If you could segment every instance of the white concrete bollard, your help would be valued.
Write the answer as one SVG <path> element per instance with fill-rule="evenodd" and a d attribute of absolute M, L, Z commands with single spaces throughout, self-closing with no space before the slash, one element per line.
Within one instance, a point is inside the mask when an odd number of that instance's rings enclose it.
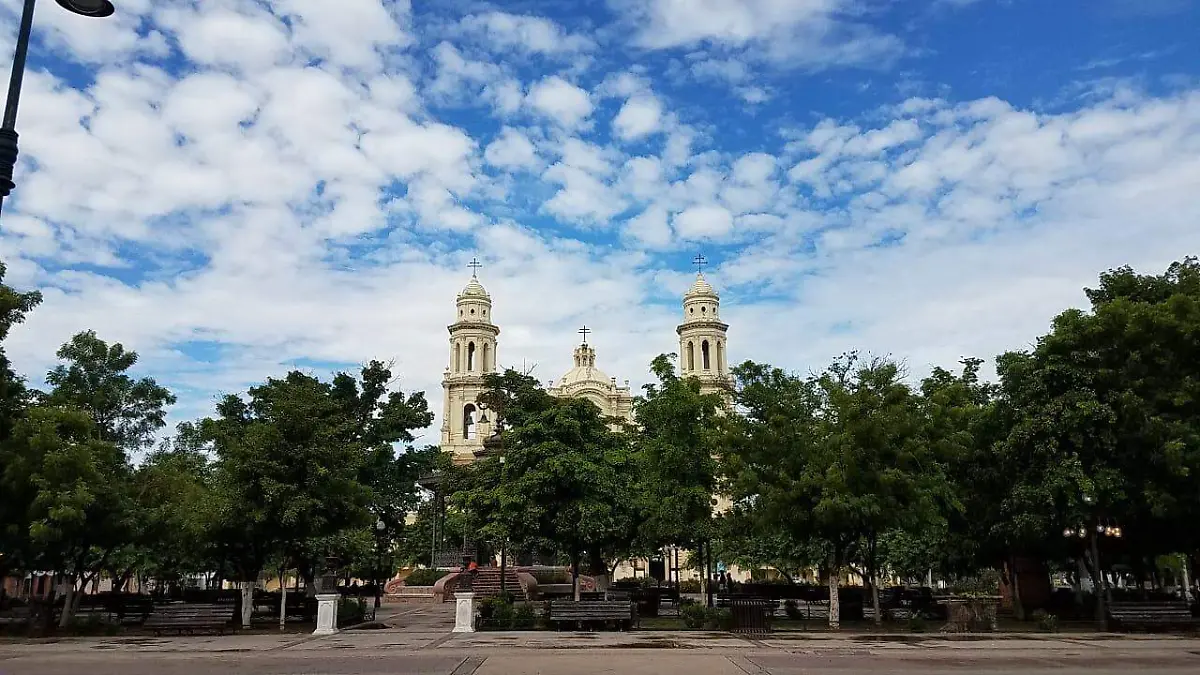
<path fill-rule="evenodd" d="M 475 632 L 474 621 L 474 593 L 469 591 L 455 593 L 456 603 L 456 619 L 455 626 L 452 632 L 458 633 L 467 632 Z"/>
<path fill-rule="evenodd" d="M 331 594 L 317 594 L 316 598 L 318 602 L 317 623 L 316 630 L 313 631 L 312 635 L 331 635 L 337 633 L 337 611 L 339 595 L 335 593 Z"/>

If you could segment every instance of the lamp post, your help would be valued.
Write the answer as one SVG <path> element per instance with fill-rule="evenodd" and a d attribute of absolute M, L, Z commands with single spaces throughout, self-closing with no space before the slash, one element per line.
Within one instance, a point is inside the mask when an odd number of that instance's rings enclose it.
<path fill-rule="evenodd" d="M 1075 528 L 1067 527 L 1063 532 L 1063 536 L 1067 538 L 1077 537 L 1081 539 L 1087 539 L 1096 575 L 1096 583 L 1093 589 L 1095 600 L 1095 619 L 1098 630 L 1107 631 L 1107 613 L 1105 607 L 1109 590 L 1107 580 L 1103 572 L 1099 556 L 1098 540 L 1100 536 L 1110 537 L 1120 539 L 1123 535 L 1122 527 L 1111 522 L 1104 524 L 1098 516 L 1095 509 L 1096 499 L 1089 494 L 1084 494 L 1082 498 L 1089 511 L 1087 525 L 1081 524 Z"/>
<path fill-rule="evenodd" d="M 2 125 L 0 125 L 0 209 L 4 198 L 10 194 L 15 185 L 13 181 L 13 172 L 18 156 L 18 134 L 15 130 L 20 94 L 22 86 L 36 0 L 25 0 L 13 62 Z M 83 16 L 102 18 L 112 15 L 116 9 L 109 0 L 55 0 L 64 9 Z"/>
<path fill-rule="evenodd" d="M 381 588 L 382 582 L 379 577 L 382 571 L 382 541 L 387 525 L 381 518 L 375 523 L 377 547 L 377 560 L 375 586 L 375 597 L 374 606 L 377 611 L 381 605 Z"/>
<path fill-rule="evenodd" d="M 506 547 L 507 542 L 506 537 L 502 540 L 501 546 L 500 567 L 500 590 L 502 598 L 506 593 Z M 498 458 L 501 466 L 501 476 L 503 481 L 504 470 L 506 466 L 506 458 L 502 455 Z"/>

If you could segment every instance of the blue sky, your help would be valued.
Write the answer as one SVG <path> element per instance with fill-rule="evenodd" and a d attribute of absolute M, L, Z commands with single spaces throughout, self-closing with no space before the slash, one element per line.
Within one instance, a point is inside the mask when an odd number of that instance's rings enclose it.
<path fill-rule="evenodd" d="M 694 275 L 688 261 L 703 251 L 730 325 L 730 361 L 754 359 L 805 372 L 850 348 L 904 359 L 914 376 L 961 359 L 1025 347 L 1105 269 L 1126 263 L 1155 272 L 1200 246 L 1200 41 L 1200 4 L 1183 0 L 621 0 L 410 3 L 392 0 L 122 0 L 110 20 L 85 20 L 40 2 L 19 124 L 23 156 L 0 225 L 0 251 L 13 285 L 41 288 L 47 300 L 11 338 L 8 351 L 34 382 L 53 364 L 54 347 L 85 328 L 140 352 L 143 369 L 180 393 L 172 421 L 208 414 L 215 398 L 297 367 L 321 374 L 376 358 L 394 361 L 402 388 L 425 390 L 437 411 L 455 294 L 469 278 L 468 259 L 483 259 L 482 281 L 494 297 L 501 365 L 533 364 L 546 381 L 567 371 L 578 325 L 589 324 L 602 369 L 639 386 L 654 355 L 675 350 L 680 297 Z M 0 54 L 13 50 L 17 2 L 0 6 Z"/>

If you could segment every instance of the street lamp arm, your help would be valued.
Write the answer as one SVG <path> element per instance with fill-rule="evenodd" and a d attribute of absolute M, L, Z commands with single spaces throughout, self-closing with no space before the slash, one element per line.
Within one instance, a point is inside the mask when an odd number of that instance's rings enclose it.
<path fill-rule="evenodd" d="M 18 156 L 18 134 L 15 129 L 26 64 L 36 0 L 24 0 L 6 102 L 0 132 L 0 208 L 3 203 L 3 198 L 9 195 L 15 186 L 13 174 Z M 91 17 L 108 17 L 116 10 L 109 0 L 56 0 L 60 6 L 76 14 Z"/>

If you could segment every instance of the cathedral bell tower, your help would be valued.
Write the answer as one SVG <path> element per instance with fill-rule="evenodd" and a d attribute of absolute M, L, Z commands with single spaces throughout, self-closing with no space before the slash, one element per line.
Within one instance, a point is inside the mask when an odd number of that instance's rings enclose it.
<path fill-rule="evenodd" d="M 457 320 L 449 326 L 449 363 L 443 378 L 444 400 L 441 435 L 441 450 L 452 453 L 455 464 L 465 464 L 474 460 L 475 452 L 483 448 L 483 440 L 490 435 L 492 422 L 487 411 L 481 408 L 478 399 L 485 390 L 483 378 L 487 374 L 496 372 L 498 326 L 492 323 L 490 296 L 473 273 L 472 278 L 456 298 Z M 476 260 L 472 260 L 471 267 L 476 271 L 480 265 Z"/>
<path fill-rule="evenodd" d="M 707 282 L 699 270 L 706 262 L 702 256 L 697 256 L 695 262 L 698 267 L 696 281 L 683 298 L 683 322 L 676 328 L 680 339 L 680 368 L 682 377 L 694 377 L 699 379 L 703 393 L 724 393 L 730 380 L 726 358 L 726 336 L 728 325 L 720 320 L 720 299 L 713 287 Z"/>

